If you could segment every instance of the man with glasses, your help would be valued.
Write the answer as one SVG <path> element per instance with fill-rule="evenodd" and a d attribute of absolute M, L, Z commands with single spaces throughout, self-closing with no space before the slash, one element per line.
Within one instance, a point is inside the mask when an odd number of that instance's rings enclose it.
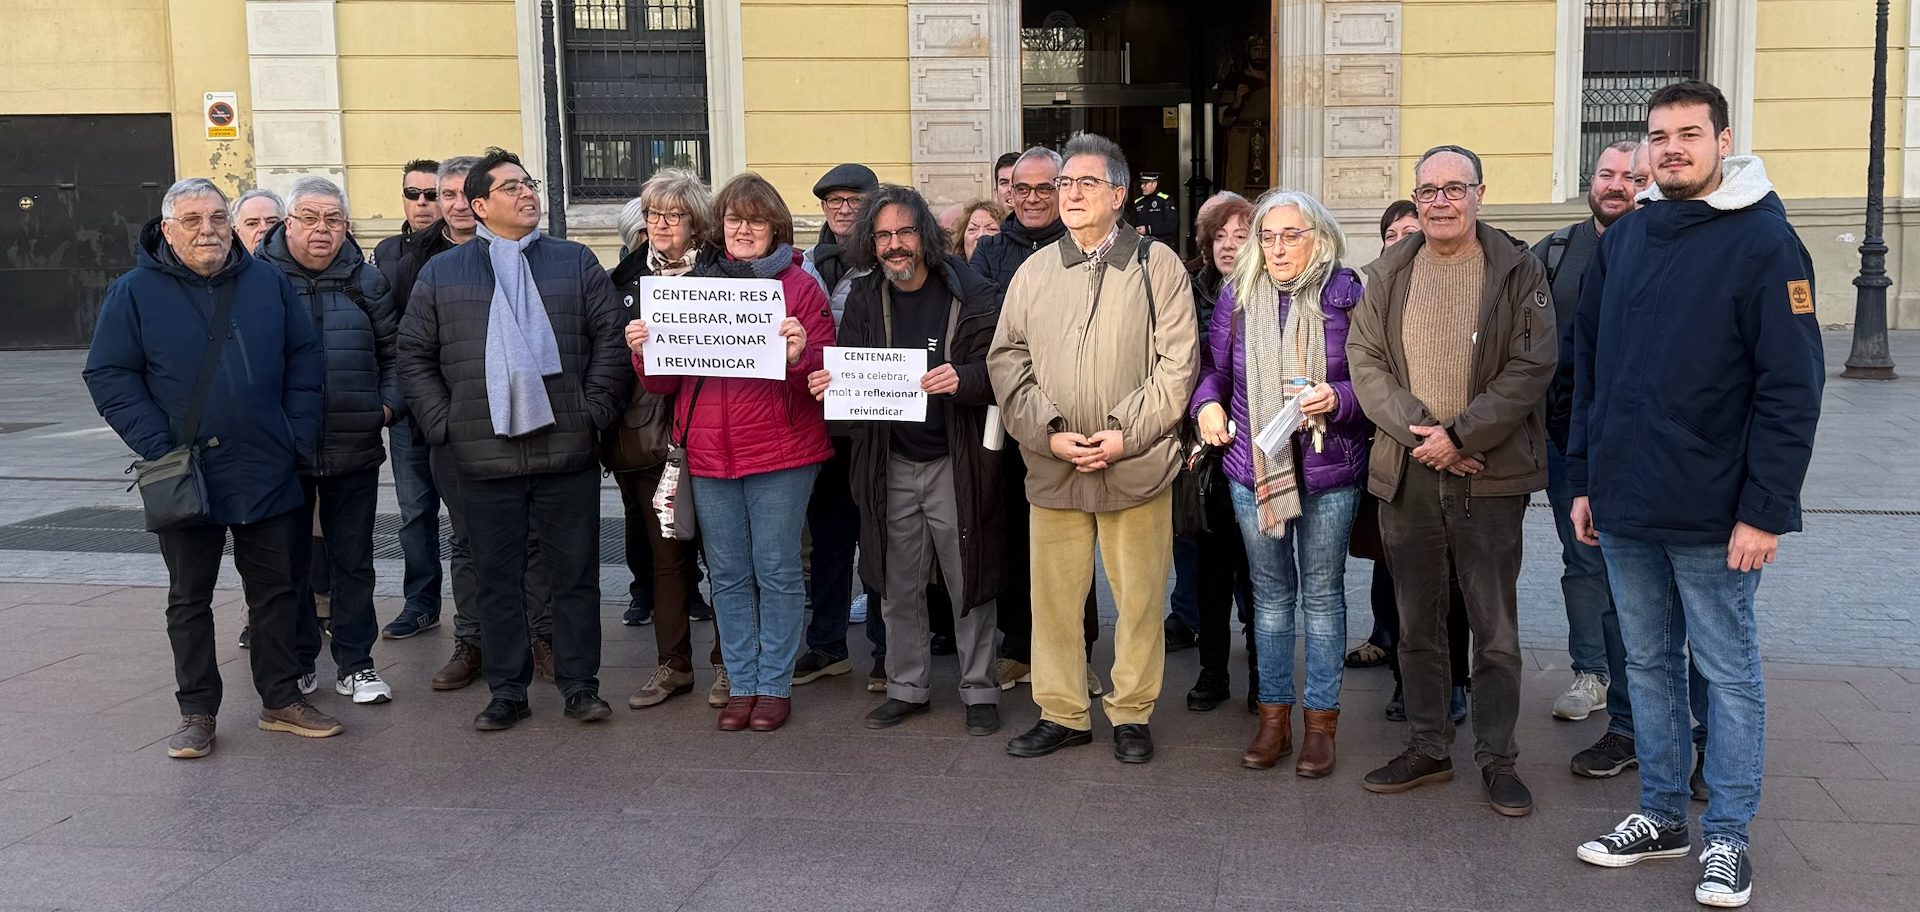
<path fill-rule="evenodd" d="M 1428 150 L 1415 166 L 1413 197 L 1422 231 L 1390 248 L 1370 267 L 1364 300 L 1354 313 L 1348 351 L 1355 393 L 1376 429 L 1370 460 L 1368 490 L 1381 501 L 1379 523 L 1401 617 L 1400 662 L 1410 737 L 1404 752 L 1364 778 L 1369 792 L 1395 793 L 1452 778 L 1448 617 L 1450 572 L 1456 571 L 1464 595 L 1473 647 L 1472 706 L 1476 761 L 1493 810 L 1511 817 L 1531 813 L 1532 796 L 1514 771 L 1521 660 L 1517 629 L 1517 591 L 1524 512 L 1530 493 L 1546 486 L 1542 405 L 1554 375 L 1558 345 L 1543 267 L 1517 240 L 1477 219 L 1485 188 L 1478 155 L 1454 145 Z"/>
<path fill-rule="evenodd" d="M 247 658 L 262 705 L 258 727 L 316 738 L 340 734 L 342 725 L 305 702 L 293 642 L 297 608 L 291 548 L 306 539 L 299 469 L 311 465 L 320 441 L 324 356 L 313 322 L 280 270 L 245 253 L 234 232 L 225 194 L 205 178 L 187 178 L 172 185 L 161 199 L 161 214 L 141 230 L 137 268 L 117 279 L 105 293 L 83 376 L 98 412 L 139 459 L 152 461 L 191 444 L 202 473 L 210 521 L 157 533 L 169 577 L 165 622 L 174 660 L 180 723 L 167 746 L 168 757 L 201 758 L 211 753 L 222 693 L 211 600 L 229 532 L 254 634 Z"/>
<path fill-rule="evenodd" d="M 386 459 L 380 432 L 405 411 L 394 370 L 396 323 L 387 280 L 368 263 L 350 234 L 346 199 L 341 187 L 322 177 L 298 178 L 289 192 L 290 217 L 264 237 L 258 254 L 284 272 L 319 330 L 326 361 L 323 434 L 316 460 L 303 472 L 304 516 L 310 525 L 316 512 L 325 541 L 325 568 L 313 568 L 312 549 L 294 549 L 293 575 L 302 605 L 295 643 L 305 682 L 311 680 L 322 637 L 313 611 L 314 587 L 311 577 L 324 570 L 331 583 L 331 647 L 336 677 L 335 692 L 360 705 L 389 702 L 393 691 L 375 670 L 370 651 L 379 634 L 374 605 L 373 527 L 378 496 L 379 466 Z"/>
<path fill-rule="evenodd" d="M 582 722 L 607 719 L 611 707 L 597 693 L 600 656 L 598 433 L 622 413 L 634 375 L 623 340 L 625 312 L 606 274 L 588 247 L 542 234 L 539 186 L 512 153 L 492 148 L 473 165 L 464 182 L 465 197 L 480 222 L 476 239 L 434 259 L 422 270 L 401 327 L 400 373 L 410 408 L 431 443 L 450 448 L 475 569 L 483 654 L 482 667 L 492 698 L 473 724 L 481 731 L 503 730 L 529 717 L 528 688 L 533 676 L 525 588 L 531 560 L 543 565 L 550 583 L 555 677 L 569 718 Z M 539 554 L 529 556 L 528 535 L 538 529 Z"/>
<path fill-rule="evenodd" d="M 988 364 L 1007 432 L 1026 461 L 1025 498 L 1031 502 L 1032 682 L 1042 720 L 1006 748 L 1011 756 L 1035 757 L 1091 741 L 1086 655 L 1082 652 L 1084 600 L 1093 582 L 1096 542 L 1115 601 L 1114 665 L 1104 713 L 1114 726 L 1114 757 L 1124 763 L 1147 763 L 1155 751 L 1148 725 L 1163 680 L 1165 592 L 1172 561 L 1171 485 L 1180 461 L 1177 429 L 1197 379 L 1198 333 L 1190 282 L 1178 254 L 1121 226 L 1128 185 L 1127 163 L 1118 145 L 1102 137 L 1083 133 L 1068 142 L 1056 192 L 1067 235 L 1026 261 L 1009 284 Z"/>

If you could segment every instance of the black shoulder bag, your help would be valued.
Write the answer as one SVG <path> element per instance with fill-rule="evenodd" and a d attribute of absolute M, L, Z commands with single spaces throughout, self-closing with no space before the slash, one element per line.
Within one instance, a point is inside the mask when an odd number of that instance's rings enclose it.
<path fill-rule="evenodd" d="M 195 440 L 228 333 L 235 292 L 234 283 L 229 282 L 216 295 L 215 312 L 208 328 L 207 346 L 186 419 L 175 448 L 157 459 L 136 461 L 131 468 L 142 498 L 147 531 L 159 533 L 207 523 L 211 518 L 211 507 L 203 470 L 200 465 L 200 449 Z"/>
<path fill-rule="evenodd" d="M 1184 416 L 1175 427 L 1174 434 L 1179 450 L 1179 463 L 1172 487 L 1172 513 L 1173 531 L 1176 536 L 1201 534 L 1208 531 L 1207 504 L 1220 455 L 1218 448 L 1198 440 L 1191 421 Z M 1148 265 L 1152 240 L 1143 236 L 1136 250 L 1136 258 L 1140 266 L 1147 298 L 1150 333 L 1157 328 L 1157 312 Z"/>

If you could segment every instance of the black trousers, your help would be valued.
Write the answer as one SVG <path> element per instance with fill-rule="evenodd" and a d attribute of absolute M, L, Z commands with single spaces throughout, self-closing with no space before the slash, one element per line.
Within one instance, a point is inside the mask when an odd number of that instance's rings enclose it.
<path fill-rule="evenodd" d="M 1203 674 L 1227 676 L 1231 647 L 1231 623 L 1236 614 L 1243 627 L 1251 689 L 1257 689 L 1257 656 L 1252 617 L 1252 589 L 1244 542 L 1235 518 L 1225 479 L 1221 474 L 1207 501 L 1208 531 L 1200 536 L 1196 598 L 1199 618 L 1197 644 Z"/>
<path fill-rule="evenodd" d="M 161 552 L 169 572 L 167 628 L 174 659 L 177 688 L 176 698 L 182 714 L 218 715 L 223 696 L 211 603 L 226 537 L 233 534 L 235 566 L 241 576 L 251 632 L 248 657 L 255 688 L 266 708 L 279 709 L 300 700 L 298 663 L 294 647 L 297 601 L 291 571 L 293 549 L 308 547 L 309 526 L 304 509 L 296 509 L 251 524 L 209 525 L 158 534 Z"/>
<path fill-rule="evenodd" d="M 1030 663 L 1032 630 L 1032 600 L 1030 504 L 1027 499 L 1024 485 L 1026 470 L 1024 458 L 1010 439 L 1003 450 L 1003 469 L 1005 473 L 1002 492 L 1005 514 L 1002 547 L 1002 584 L 997 603 L 997 625 L 1003 636 L 1001 656 L 1023 663 Z M 1085 603 L 1083 625 L 1087 656 L 1091 657 L 1100 627 L 1095 593 L 1090 588 Z"/>
<path fill-rule="evenodd" d="M 495 698 L 525 700 L 533 674 L 526 588 L 529 570 L 528 535 L 537 534 L 540 560 L 549 586 L 556 683 L 564 696 L 598 691 L 597 674 L 601 657 L 599 570 L 599 472 L 589 468 L 573 472 L 529 475 L 498 479 L 461 478 L 460 486 L 477 585 L 476 600 L 481 630 L 483 674 Z"/>

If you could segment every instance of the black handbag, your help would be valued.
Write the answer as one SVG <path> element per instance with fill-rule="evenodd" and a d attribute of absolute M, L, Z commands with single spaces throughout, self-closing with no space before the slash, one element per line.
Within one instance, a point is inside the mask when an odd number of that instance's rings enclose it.
<path fill-rule="evenodd" d="M 233 306 L 234 284 L 229 282 L 216 295 L 215 313 L 208 327 L 207 347 L 186 418 L 175 448 L 155 459 L 136 461 L 130 468 L 142 499 L 147 531 L 159 533 L 207 523 L 212 519 L 210 501 L 200 460 L 201 447 L 195 441 L 210 389 L 227 336 Z M 209 446 L 218 446 L 217 441 L 210 441 Z"/>
<path fill-rule="evenodd" d="M 1221 448 L 1195 439 L 1190 441 L 1182 433 L 1181 458 L 1172 488 L 1173 532 L 1177 536 L 1206 534 L 1211 531 L 1208 510 L 1209 498 L 1216 496 L 1215 482 L 1219 477 Z"/>

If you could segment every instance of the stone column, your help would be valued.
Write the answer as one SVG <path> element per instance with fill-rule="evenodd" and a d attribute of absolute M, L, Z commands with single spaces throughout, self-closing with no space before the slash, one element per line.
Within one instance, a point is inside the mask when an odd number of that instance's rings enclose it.
<path fill-rule="evenodd" d="M 1356 2 L 1352 0 L 1276 0 L 1274 45 L 1276 52 L 1274 93 L 1278 174 L 1274 185 L 1312 192 L 1331 208 L 1378 209 L 1395 198 L 1399 142 L 1401 4 L 1397 2 Z"/>
<path fill-rule="evenodd" d="M 949 0 L 945 2 L 908 1 L 911 150 L 914 185 L 937 207 L 992 195 L 991 164 L 1002 150 L 995 145 L 995 120 L 990 33 L 999 4 L 985 0 Z"/>
<path fill-rule="evenodd" d="M 328 178 L 345 188 L 345 172 L 334 0 L 246 0 L 247 46 L 252 88 L 252 116 L 255 150 L 255 184 L 282 193 L 301 176 L 314 175 Z"/>

